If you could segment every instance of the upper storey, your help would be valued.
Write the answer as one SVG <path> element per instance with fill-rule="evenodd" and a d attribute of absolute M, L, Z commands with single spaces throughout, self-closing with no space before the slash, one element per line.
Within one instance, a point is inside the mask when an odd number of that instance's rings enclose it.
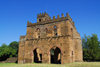
<path fill-rule="evenodd" d="M 32 23 L 28 21 L 27 24 L 28 28 L 30 26 L 40 25 L 47 24 L 49 23 L 62 21 L 69 20 L 72 25 L 74 26 L 74 23 L 71 18 L 69 14 L 67 12 L 65 18 L 63 12 L 61 18 L 58 14 L 56 19 L 54 15 L 52 20 L 51 18 L 46 12 L 44 13 L 37 14 L 37 23 Z"/>
<path fill-rule="evenodd" d="M 44 13 L 40 14 L 42 13 L 38 14 L 37 15 L 37 24 L 38 22 L 42 22 L 48 20 L 49 20 L 49 16 L 46 12 Z"/>
<path fill-rule="evenodd" d="M 74 33 L 77 33 L 76 29 L 74 25 L 74 23 L 71 18 L 69 14 L 67 13 L 65 17 L 63 13 L 61 17 L 60 17 L 58 14 L 56 19 L 54 15 L 52 20 L 51 18 L 46 12 L 44 13 L 40 14 L 42 13 L 38 14 L 37 15 L 37 23 L 32 23 L 28 21 L 27 24 L 27 30 L 26 39 L 30 39 L 41 38 L 54 37 L 58 36 L 56 37 L 61 36 L 67 36 L 67 35 L 73 38 L 74 37 L 77 35 L 74 36 Z"/>

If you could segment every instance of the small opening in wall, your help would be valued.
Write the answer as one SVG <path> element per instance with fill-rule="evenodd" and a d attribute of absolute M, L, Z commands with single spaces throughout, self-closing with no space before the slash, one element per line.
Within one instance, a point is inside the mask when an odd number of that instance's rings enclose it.
<path fill-rule="evenodd" d="M 57 32 L 55 35 L 58 36 Z"/>
<path fill-rule="evenodd" d="M 54 28 L 57 28 L 57 26 L 54 26 Z"/>
<path fill-rule="evenodd" d="M 40 36 L 37 37 L 40 38 Z"/>
<path fill-rule="evenodd" d="M 73 28 L 71 28 L 71 32 L 73 32 Z"/>
<path fill-rule="evenodd" d="M 73 56 L 73 52 L 72 50 L 72 54 Z"/>
<path fill-rule="evenodd" d="M 41 22 L 41 19 L 39 19 L 39 22 Z"/>

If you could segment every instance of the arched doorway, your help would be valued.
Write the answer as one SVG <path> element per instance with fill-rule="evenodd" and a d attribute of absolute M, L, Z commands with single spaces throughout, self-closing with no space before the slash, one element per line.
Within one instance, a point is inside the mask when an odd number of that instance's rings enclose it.
<path fill-rule="evenodd" d="M 36 64 L 37 63 L 42 63 L 42 53 L 41 49 L 37 48 L 34 50 L 33 51 L 34 56 L 33 59 Z"/>
<path fill-rule="evenodd" d="M 61 50 L 57 47 L 53 47 L 52 49 L 51 47 L 50 54 L 51 63 L 56 64 L 61 64 Z"/>

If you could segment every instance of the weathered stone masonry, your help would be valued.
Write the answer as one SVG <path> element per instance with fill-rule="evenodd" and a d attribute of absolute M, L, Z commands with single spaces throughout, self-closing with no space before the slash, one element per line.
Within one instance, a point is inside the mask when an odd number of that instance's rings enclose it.
<path fill-rule="evenodd" d="M 44 13 L 37 14 L 37 23 L 32 23 L 28 21 L 27 22 L 27 32 L 26 36 L 20 36 L 19 47 L 18 59 L 18 63 L 28 63 L 39 62 L 37 61 L 44 63 L 51 63 L 53 57 L 54 61 L 52 62 L 56 62 L 55 63 L 59 61 L 62 63 L 60 64 L 75 62 L 75 61 L 80 62 L 78 61 L 83 61 L 83 58 L 82 47 L 80 34 L 78 33 L 75 27 L 74 23 L 68 13 L 67 13 L 65 17 L 64 18 L 64 14 L 63 13 L 61 18 L 58 14 L 57 18 L 56 19 L 54 15 L 52 20 L 51 18 L 46 12 Z M 54 55 L 52 58 L 52 56 L 50 52 L 51 49 L 54 49 Z"/>

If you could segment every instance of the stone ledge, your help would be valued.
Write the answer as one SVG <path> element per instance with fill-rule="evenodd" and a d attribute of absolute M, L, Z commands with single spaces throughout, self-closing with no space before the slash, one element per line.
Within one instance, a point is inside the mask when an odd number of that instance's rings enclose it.
<path fill-rule="evenodd" d="M 52 37 L 40 38 L 30 39 L 26 39 L 26 41 L 33 40 L 45 39 L 49 39 L 56 38 L 66 37 L 70 36 L 71 37 L 70 35 L 65 35 L 67 36 L 56 36 Z"/>

